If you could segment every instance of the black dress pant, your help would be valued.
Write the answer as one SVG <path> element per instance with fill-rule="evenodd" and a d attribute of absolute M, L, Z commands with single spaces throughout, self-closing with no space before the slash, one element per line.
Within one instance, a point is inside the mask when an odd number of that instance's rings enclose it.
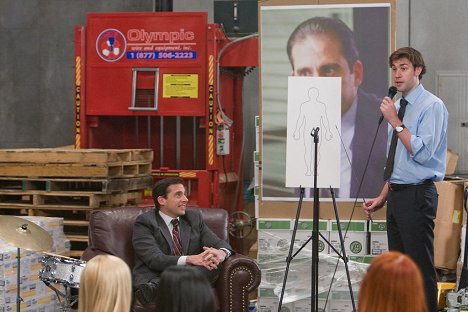
<path fill-rule="evenodd" d="M 399 251 L 411 257 L 420 268 L 425 286 L 426 298 L 428 305 L 428 311 L 433 312 L 437 311 L 437 284 L 436 273 L 434 265 L 434 220 L 436 216 L 438 200 L 438 194 L 435 186 L 432 182 L 419 185 L 410 186 L 392 190 L 389 191 L 389 195 L 387 199 L 387 230 L 389 249 Z"/>

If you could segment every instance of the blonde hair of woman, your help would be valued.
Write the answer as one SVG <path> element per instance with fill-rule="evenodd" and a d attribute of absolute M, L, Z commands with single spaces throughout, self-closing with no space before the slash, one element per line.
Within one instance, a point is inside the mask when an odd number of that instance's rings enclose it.
<path fill-rule="evenodd" d="M 131 273 L 127 264 L 121 259 L 115 256 L 109 255 L 98 255 L 87 262 L 86 266 L 80 277 L 80 283 L 78 307 L 78 312 L 126 312 L 130 311 L 132 294 L 132 288 Z"/>

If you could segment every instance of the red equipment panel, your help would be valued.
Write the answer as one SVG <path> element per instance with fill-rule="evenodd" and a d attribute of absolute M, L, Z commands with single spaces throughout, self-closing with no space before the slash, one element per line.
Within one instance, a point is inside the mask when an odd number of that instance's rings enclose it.
<path fill-rule="evenodd" d="M 126 13 L 106 14 L 92 13 L 88 15 L 86 35 L 87 81 L 87 103 L 86 114 L 95 115 L 148 115 L 171 116 L 202 116 L 205 112 L 205 79 L 207 20 L 207 13 L 171 13 Z"/>
<path fill-rule="evenodd" d="M 207 207 L 220 207 L 229 211 L 242 210 L 242 147 L 243 143 L 242 106 L 242 85 L 246 67 L 258 65 L 257 39 L 231 42 L 217 24 L 207 24 L 207 14 L 203 12 L 189 13 L 165 12 L 148 13 L 89 13 L 86 26 L 75 28 L 75 148 L 150 148 L 154 150 L 153 175 L 155 180 L 170 176 L 178 176 L 186 178 L 191 205 Z M 230 145 L 217 154 L 217 128 L 229 129 L 224 134 Z M 226 127 L 220 113 L 221 109 L 234 122 L 230 127 Z"/>

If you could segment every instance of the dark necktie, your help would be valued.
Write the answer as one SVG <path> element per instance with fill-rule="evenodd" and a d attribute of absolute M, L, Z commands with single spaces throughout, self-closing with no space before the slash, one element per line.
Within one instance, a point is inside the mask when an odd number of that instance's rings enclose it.
<path fill-rule="evenodd" d="M 384 172 L 384 181 L 387 181 L 390 177 L 393 171 L 394 165 L 394 161 L 396 149 L 398 138 L 398 136 L 395 130 L 394 130 L 392 135 L 390 147 Z M 401 121 L 403 121 L 404 116 L 406 108 L 406 105 L 409 103 L 403 97 L 400 101 L 400 108 L 398 112 L 398 116 Z"/>
<path fill-rule="evenodd" d="M 173 249 L 174 255 L 179 256 L 183 255 L 182 248 L 180 235 L 179 228 L 179 220 L 177 219 L 172 219 L 171 222 L 173 226 L 172 235 Z"/>

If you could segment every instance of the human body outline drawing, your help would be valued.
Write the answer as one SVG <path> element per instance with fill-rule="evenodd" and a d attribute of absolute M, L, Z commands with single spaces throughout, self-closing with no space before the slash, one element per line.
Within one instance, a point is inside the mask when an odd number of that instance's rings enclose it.
<path fill-rule="evenodd" d="M 304 163 L 306 168 L 305 175 L 310 177 L 312 174 L 314 155 L 312 148 L 313 140 L 311 133 L 315 127 L 320 126 L 324 129 L 324 133 L 323 138 L 327 141 L 332 140 L 333 136 L 330 126 L 329 119 L 327 113 L 327 104 L 319 100 L 320 94 L 319 88 L 314 87 L 310 87 L 307 93 L 308 99 L 300 104 L 299 111 L 293 135 L 293 137 L 297 142 L 302 136 L 304 148 Z M 320 163 L 320 147 L 323 141 L 319 141 L 317 156 L 317 163 Z"/>

